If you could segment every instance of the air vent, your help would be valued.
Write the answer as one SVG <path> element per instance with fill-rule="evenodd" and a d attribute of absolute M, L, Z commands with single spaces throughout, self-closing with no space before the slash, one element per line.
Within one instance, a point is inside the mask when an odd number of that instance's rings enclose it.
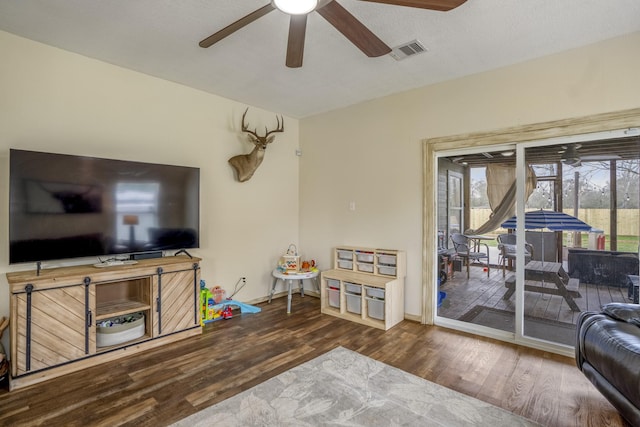
<path fill-rule="evenodd" d="M 428 51 L 421 42 L 417 40 L 414 40 L 398 46 L 393 48 L 390 54 L 393 58 L 399 61 L 412 56 L 426 52 Z"/>

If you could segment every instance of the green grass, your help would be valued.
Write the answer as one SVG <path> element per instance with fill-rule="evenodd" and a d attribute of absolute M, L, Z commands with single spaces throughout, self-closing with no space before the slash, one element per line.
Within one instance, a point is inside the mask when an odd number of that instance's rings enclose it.
<path fill-rule="evenodd" d="M 617 241 L 617 251 L 626 252 L 631 252 L 638 253 L 639 237 L 637 236 L 618 236 Z M 610 247 L 610 235 L 605 235 L 606 242 L 605 246 L 608 250 Z"/>
<path fill-rule="evenodd" d="M 640 240 L 639 236 L 618 236 L 617 243 L 617 251 L 624 252 L 631 252 L 638 253 L 638 245 L 640 244 Z M 611 236 L 609 235 L 605 235 L 605 250 L 611 250 L 610 248 Z M 497 247 L 497 240 L 484 240 L 481 242 L 486 244 L 491 247 Z M 585 232 L 582 236 L 582 247 L 588 247 L 588 236 Z M 487 234 L 490 236 L 493 234 Z"/>

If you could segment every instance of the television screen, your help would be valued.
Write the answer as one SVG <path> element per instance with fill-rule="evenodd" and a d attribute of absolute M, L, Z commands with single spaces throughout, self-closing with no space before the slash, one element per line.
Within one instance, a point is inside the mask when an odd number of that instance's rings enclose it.
<path fill-rule="evenodd" d="M 91 256 L 104 257 L 112 255 L 154 251 L 197 248 L 199 244 L 199 168 L 86 157 L 10 149 L 9 260 L 10 264 Z"/>

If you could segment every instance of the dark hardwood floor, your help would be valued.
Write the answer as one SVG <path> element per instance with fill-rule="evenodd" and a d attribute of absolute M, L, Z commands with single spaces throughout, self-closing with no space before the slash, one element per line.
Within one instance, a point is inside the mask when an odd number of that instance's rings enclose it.
<path fill-rule="evenodd" d="M 0 392 L 0 426 L 40 425 L 55 426 L 121 425 L 150 426 L 167 425 L 268 379 L 337 346 L 343 346 L 439 384 L 490 403 L 548 426 L 626 426 L 620 416 L 576 368 L 573 359 L 436 327 L 405 321 L 386 332 L 320 314 L 320 299 L 295 295 L 292 314 L 286 315 L 286 298 L 275 299 L 272 304 L 262 304 L 263 312 L 256 314 L 245 314 L 206 325 L 202 335 L 20 390 Z"/>

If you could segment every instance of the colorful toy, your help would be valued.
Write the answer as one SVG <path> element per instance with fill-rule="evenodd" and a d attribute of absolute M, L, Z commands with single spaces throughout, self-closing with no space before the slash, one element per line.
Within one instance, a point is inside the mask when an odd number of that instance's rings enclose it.
<path fill-rule="evenodd" d="M 222 318 L 225 319 L 229 319 L 233 317 L 233 315 L 232 310 L 230 305 L 225 305 L 225 306 L 222 312 Z"/>
<path fill-rule="evenodd" d="M 4 348 L 0 341 L 0 382 L 4 380 L 8 373 L 9 365 Z M 1 339 L 5 329 L 9 326 L 9 320 L 5 317 L 0 318 L 0 339 Z"/>
<path fill-rule="evenodd" d="M 200 285 L 201 327 L 207 323 L 222 319 L 229 319 L 233 317 L 233 313 L 232 306 L 236 306 L 240 309 L 241 313 L 257 313 L 261 311 L 260 308 L 231 299 L 236 291 L 230 297 L 225 299 L 226 291 L 219 286 L 214 286 L 211 290 L 207 288 L 204 280 L 200 280 Z"/>

